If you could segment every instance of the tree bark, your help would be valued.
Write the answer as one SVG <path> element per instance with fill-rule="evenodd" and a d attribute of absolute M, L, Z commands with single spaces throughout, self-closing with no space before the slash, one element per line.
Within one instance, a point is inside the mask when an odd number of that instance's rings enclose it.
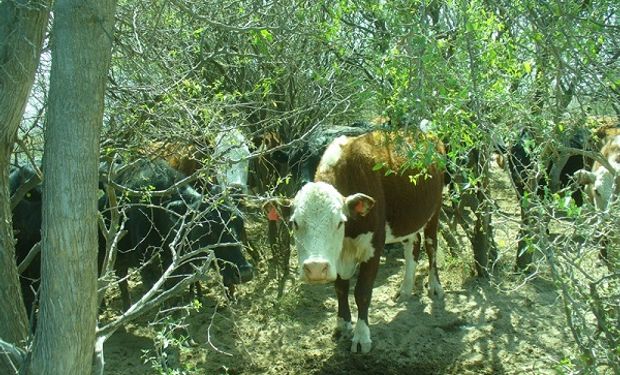
<path fill-rule="evenodd" d="M 97 202 L 99 139 L 103 116 L 105 84 L 110 62 L 116 0 L 57 0 L 54 7 L 54 20 L 48 120 L 45 130 L 43 200 L 42 263 L 41 302 L 38 322 L 28 374 L 90 374 L 94 349 L 97 312 L 97 253 L 98 249 Z"/>
<path fill-rule="evenodd" d="M 0 2 L 0 271 L 0 333 L 0 337 L 11 344 L 22 345 L 28 336 L 28 321 L 21 293 L 15 259 L 15 244 L 12 228 L 9 185 L 9 162 L 16 136 L 18 127 L 24 112 L 30 91 L 34 82 L 49 14 L 49 1 L 8 1 Z M 17 364 L 8 364 L 5 356 L 0 356 L 0 374 L 14 374 Z"/>

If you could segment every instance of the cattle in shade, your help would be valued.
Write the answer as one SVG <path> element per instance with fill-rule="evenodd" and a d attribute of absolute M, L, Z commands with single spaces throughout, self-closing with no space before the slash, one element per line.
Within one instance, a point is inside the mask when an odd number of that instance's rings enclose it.
<path fill-rule="evenodd" d="M 301 144 L 291 148 L 288 153 L 287 159 L 292 177 L 301 184 L 314 181 L 314 176 L 318 167 L 321 158 L 330 143 L 336 138 L 340 136 L 355 136 L 367 133 L 372 130 L 372 125 L 365 122 L 358 122 L 348 126 L 334 126 L 327 128 L 319 128 L 307 136 L 307 138 L 301 141 Z"/>
<path fill-rule="evenodd" d="M 265 193 L 267 189 L 260 191 L 266 186 L 276 186 L 278 181 L 289 174 L 291 178 L 288 184 L 280 184 L 281 189 L 276 189 L 276 193 L 282 195 L 290 197 L 303 184 L 313 181 L 321 157 L 328 146 L 335 138 L 344 135 L 350 136 L 363 134 L 370 131 L 371 125 L 363 121 L 349 126 L 335 126 L 327 128 L 317 128 L 302 139 L 297 141 L 290 147 L 278 149 L 272 153 L 267 152 L 253 162 L 255 177 L 253 181 L 259 192 Z M 290 233 L 288 225 L 278 218 L 288 215 L 288 208 L 267 202 L 263 208 L 268 219 L 268 240 L 274 259 L 276 270 L 281 269 L 283 279 L 289 275 L 290 246 Z M 268 132 L 263 139 L 259 138 L 259 149 L 267 150 L 284 146 L 280 138 Z M 261 181 L 257 176 L 262 176 L 267 179 Z M 285 212 L 279 213 L 280 209 Z"/>
<path fill-rule="evenodd" d="M 586 191 L 596 210 L 600 212 L 606 211 L 611 203 L 620 195 L 620 134 L 609 137 L 600 151 L 601 155 L 608 165 L 605 165 L 599 161 L 595 161 L 590 170 L 582 169 L 576 172 L 575 177 L 578 182 L 586 186 Z M 607 261 L 607 242 L 605 238 L 601 252 L 601 257 Z"/>
<path fill-rule="evenodd" d="M 187 176 L 191 176 L 202 171 L 201 177 L 209 183 L 194 183 L 194 187 L 201 190 L 206 185 L 210 185 L 214 182 L 223 188 L 238 191 L 247 192 L 250 153 L 250 142 L 242 131 L 234 126 L 223 130 L 216 134 L 214 139 L 200 143 L 196 142 L 191 143 L 185 142 L 154 142 L 139 152 L 147 158 L 159 158 L 165 160 L 174 169 Z"/>
<path fill-rule="evenodd" d="M 235 285 L 252 279 L 253 268 L 244 258 L 237 239 L 244 223 L 233 207 L 222 204 L 212 207 L 206 196 L 198 193 L 190 186 L 181 186 L 165 196 L 154 197 L 148 205 L 145 200 L 149 190 L 166 190 L 184 177 L 161 160 L 151 161 L 141 160 L 126 168 L 115 178 L 115 182 L 129 189 L 145 191 L 144 196 L 133 198 L 126 213 L 128 219 L 124 228 L 127 232 L 118 245 L 119 249 L 114 267 L 121 280 L 119 284 L 124 309 L 128 309 L 130 302 L 126 275 L 130 267 L 143 267 L 141 274 L 146 285 L 151 287 L 162 272 L 162 267 L 171 263 L 171 253 L 165 251 L 181 228 L 186 231 L 185 240 L 180 248 L 185 252 L 221 243 L 230 245 L 213 248 L 224 283 L 232 291 Z M 41 217 L 42 207 L 40 182 L 33 168 L 26 166 L 12 168 L 10 175 L 10 191 L 13 196 L 23 195 L 20 200 L 16 199 L 13 211 L 13 227 L 16 240 L 16 260 L 19 265 L 41 238 Z M 20 278 L 24 301 L 28 311 L 32 311 L 40 277 L 40 258 L 37 254 L 21 273 Z M 108 199 L 103 195 L 99 201 L 99 208 L 109 221 Z M 101 267 L 105 252 L 105 238 L 99 233 L 99 263 Z M 214 199 L 223 195 L 214 188 L 210 197 Z M 186 267 L 182 272 L 190 270 Z"/>
<path fill-rule="evenodd" d="M 274 190 L 281 182 L 288 175 L 288 154 L 285 148 L 286 144 L 277 132 L 273 131 L 263 132 L 252 136 L 252 146 L 256 151 L 256 156 L 250 160 L 249 169 L 248 184 L 251 190 L 256 194 L 263 194 Z"/>
<path fill-rule="evenodd" d="M 605 210 L 609 204 L 619 191 L 620 187 L 618 176 L 620 175 L 620 134 L 608 139 L 600 151 L 603 158 L 608 163 L 611 170 L 599 161 L 595 161 L 590 170 L 584 169 L 579 170 L 575 173 L 578 182 L 587 186 L 586 192 L 597 210 Z"/>
<path fill-rule="evenodd" d="M 582 155 L 575 154 L 571 154 L 564 152 L 551 159 L 547 166 L 544 174 L 537 178 L 533 185 L 534 192 L 543 198 L 546 189 L 555 192 L 570 185 L 574 172 L 584 167 L 587 162 Z M 517 140 L 508 151 L 508 165 L 510 174 L 519 198 L 523 197 L 528 188 L 531 172 L 534 168 L 535 160 L 533 160 L 529 150 L 527 144 L 536 142 L 526 129 L 521 132 Z M 583 128 L 574 132 L 567 141 L 567 146 L 582 150 L 586 148 L 589 140 L 589 132 Z M 577 205 L 581 205 L 583 201 L 582 191 L 578 189 L 574 189 L 570 191 L 570 195 Z"/>
<path fill-rule="evenodd" d="M 444 171 L 435 163 L 415 167 L 406 156 L 414 149 L 433 150 L 435 156 L 442 157 L 443 149 L 442 143 L 423 134 L 414 136 L 376 131 L 355 137 L 340 136 L 330 144 L 321 159 L 313 182 L 305 184 L 290 203 L 291 211 L 290 218 L 299 259 L 299 276 L 302 281 L 312 284 L 334 282 L 338 301 L 337 330 L 353 331 L 351 351 L 366 353 L 371 349 L 371 338 L 368 319 L 368 314 L 373 286 L 378 270 L 380 257 L 385 244 L 400 242 L 404 244 L 405 266 L 404 279 L 399 292 L 399 298 L 407 298 L 413 291 L 415 273 L 420 254 L 421 232 L 425 239 L 425 249 L 429 259 L 429 295 L 436 297 L 444 296 L 436 265 L 436 254 L 439 213 L 441 208 Z M 349 284 L 359 264 L 359 273 L 355 289 L 355 299 L 358 310 L 358 318 L 353 329 L 349 301 Z"/>
<path fill-rule="evenodd" d="M 42 194 L 40 180 L 34 168 L 28 165 L 13 167 L 10 172 L 10 193 L 12 197 L 12 221 L 14 234 L 16 242 L 15 247 L 16 262 L 19 266 L 26 258 L 35 245 L 39 244 L 41 237 L 42 209 Z M 20 272 L 20 282 L 22 294 L 27 311 L 31 314 L 39 284 L 40 274 L 40 256 L 36 255 L 31 258 L 29 265 Z"/>
<path fill-rule="evenodd" d="M 532 258 L 532 253 L 527 250 L 526 240 L 528 228 L 532 223 L 526 210 L 528 209 L 524 198 L 527 192 L 535 194 L 542 199 L 548 193 L 556 193 L 561 192 L 566 196 L 570 196 L 577 206 L 581 206 L 583 202 L 583 190 L 574 183 L 573 176 L 576 171 L 584 168 L 588 162 L 583 155 L 564 152 L 549 151 L 549 161 L 544 169 L 544 173 L 536 173 L 536 160 L 531 156 L 530 147 L 536 147 L 536 142 L 529 130 L 523 129 L 516 141 L 509 149 L 507 153 L 507 163 L 511 178 L 520 202 L 522 223 L 518 243 L 516 266 L 520 269 L 528 268 Z M 582 150 L 588 147 L 590 132 L 585 129 L 578 129 L 568 136 L 565 145 L 572 148 Z"/>
<path fill-rule="evenodd" d="M 140 159 L 123 168 L 114 179 L 117 184 L 127 189 L 144 192 L 143 196 L 133 196 L 126 211 L 127 221 L 125 225 L 126 235 L 119 241 L 116 271 L 120 279 L 120 287 L 124 308 L 130 305 L 126 276 L 129 267 L 141 267 L 142 280 L 149 288 L 161 275 L 163 267 L 168 267 L 172 262 L 172 254 L 170 248 L 180 236 L 184 239 L 177 243 L 175 249 L 178 254 L 182 254 L 216 245 L 213 249 L 216 257 L 224 285 L 233 291 L 235 285 L 252 280 L 253 268 L 244 257 L 240 243 L 244 222 L 234 207 L 220 201 L 224 195 L 215 187 L 202 195 L 189 185 L 182 185 L 175 187 L 167 194 L 150 196 L 148 191 L 162 191 L 169 190 L 186 176 L 173 169 L 163 160 L 154 160 Z M 191 271 L 191 266 L 179 269 L 180 273 Z"/>
<path fill-rule="evenodd" d="M 258 193 L 264 193 L 273 189 L 279 181 L 290 175 L 292 181 L 285 185 L 293 189 L 281 189 L 277 192 L 285 194 L 292 193 L 305 183 L 312 181 L 322 155 L 330 143 L 336 138 L 343 135 L 354 136 L 366 133 L 373 129 L 373 124 L 361 121 L 347 126 L 318 127 L 301 138 L 287 142 L 277 133 L 273 131 L 257 134 L 252 139 L 259 156 L 253 159 L 250 165 L 250 186 Z"/>
<path fill-rule="evenodd" d="M 214 159 L 216 162 L 216 177 L 219 184 L 225 189 L 237 189 L 247 194 L 248 184 L 249 162 L 251 154 L 249 147 L 249 142 L 241 130 L 234 128 L 218 133 L 214 143 Z"/>

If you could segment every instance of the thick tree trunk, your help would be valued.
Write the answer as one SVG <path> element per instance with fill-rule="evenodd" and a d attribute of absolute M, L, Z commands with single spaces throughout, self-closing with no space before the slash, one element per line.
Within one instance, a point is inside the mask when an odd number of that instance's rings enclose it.
<path fill-rule="evenodd" d="M 94 350 L 97 309 L 97 200 L 99 137 L 103 116 L 105 84 L 111 55 L 115 0 L 57 0 L 54 7 L 54 44 L 52 50 L 48 121 L 45 131 L 43 202 L 42 265 L 41 302 L 38 322 L 28 374 L 90 374 Z"/>
<path fill-rule="evenodd" d="M 15 259 L 15 242 L 13 237 L 10 204 L 8 172 L 10 156 L 21 119 L 33 84 L 49 14 L 49 1 L 2 1 L 0 5 L 0 271 L 0 338 L 10 343 L 22 345 L 28 334 L 28 325 L 26 312 L 21 295 Z M 9 365 L 4 356 L 0 356 L 0 374 L 13 374 L 17 364 Z"/>

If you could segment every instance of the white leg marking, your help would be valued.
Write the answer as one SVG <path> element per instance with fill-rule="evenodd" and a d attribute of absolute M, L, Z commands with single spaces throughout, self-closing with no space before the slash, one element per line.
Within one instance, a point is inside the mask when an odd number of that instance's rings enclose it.
<path fill-rule="evenodd" d="M 405 242 L 404 247 L 405 267 L 403 280 L 400 289 L 397 299 L 402 301 L 407 298 L 412 294 L 413 290 L 414 283 L 417 264 L 413 257 L 412 250 L 413 252 L 413 241 L 410 241 L 406 243 Z"/>
<path fill-rule="evenodd" d="M 429 260 L 430 265 L 429 270 L 429 287 L 428 292 L 430 297 L 443 298 L 444 292 L 437 275 L 438 275 L 438 271 L 436 267 L 436 254 L 432 254 L 433 259 Z"/>
<path fill-rule="evenodd" d="M 353 352 L 357 352 L 358 344 L 360 345 L 361 349 L 361 353 L 368 353 L 371 348 L 372 341 L 370 337 L 370 331 L 368 325 L 362 320 L 358 320 L 356 323 L 353 336 L 351 350 Z"/>
<path fill-rule="evenodd" d="M 437 277 L 435 272 L 431 272 L 429 275 L 429 296 L 433 297 L 434 296 L 438 298 L 443 298 L 444 294 L 443 288 L 442 287 Z"/>
<path fill-rule="evenodd" d="M 344 318 L 338 317 L 337 316 L 336 330 L 343 333 L 344 334 L 351 332 L 353 329 L 352 324 L 350 321 L 348 322 L 343 319 Z"/>

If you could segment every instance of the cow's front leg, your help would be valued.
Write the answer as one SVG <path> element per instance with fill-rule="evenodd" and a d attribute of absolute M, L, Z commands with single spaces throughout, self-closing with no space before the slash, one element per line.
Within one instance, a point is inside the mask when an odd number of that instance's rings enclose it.
<path fill-rule="evenodd" d="M 424 230 L 425 244 L 425 249 L 428 257 L 429 265 L 429 285 L 428 290 L 429 296 L 433 298 L 435 297 L 440 299 L 444 297 L 444 292 L 439 280 L 437 265 L 437 234 L 439 226 L 439 211 L 429 220 Z"/>
<path fill-rule="evenodd" d="M 349 305 L 348 300 L 349 284 L 349 280 L 343 280 L 338 275 L 335 282 L 335 286 L 338 303 L 338 309 L 336 331 L 337 334 L 347 334 L 352 331 L 351 314 Z"/>
<path fill-rule="evenodd" d="M 372 295 L 372 291 L 378 268 L 380 256 L 376 255 L 366 262 L 361 263 L 358 279 L 355 289 L 355 298 L 358 309 L 358 319 L 354 329 L 351 350 L 353 352 L 358 352 L 358 345 L 362 353 L 369 353 L 372 343 L 368 321 L 368 313 Z"/>
<path fill-rule="evenodd" d="M 421 245 L 420 246 L 421 237 L 418 232 L 409 239 L 403 242 L 405 263 L 404 278 L 399 291 L 396 295 L 395 300 L 400 301 L 404 301 L 411 296 L 413 292 L 416 270 L 419 261 Z"/>

